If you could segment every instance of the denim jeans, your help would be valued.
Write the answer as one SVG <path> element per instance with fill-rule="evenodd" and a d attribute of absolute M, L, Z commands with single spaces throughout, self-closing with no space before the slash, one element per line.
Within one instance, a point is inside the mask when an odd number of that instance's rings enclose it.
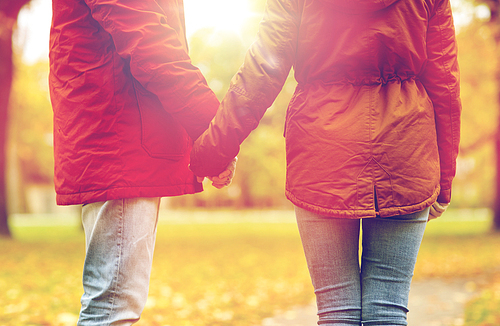
<path fill-rule="evenodd" d="M 410 285 L 418 252 L 427 222 L 429 209 L 407 215 L 384 218 L 372 218 L 360 220 L 332 218 L 318 215 L 297 207 L 295 209 L 300 234 L 317 301 L 319 321 L 318 325 L 339 326 L 362 325 L 367 326 L 390 325 L 407 325 L 406 317 Z M 359 250 L 360 222 L 362 226 L 362 246 L 361 265 L 359 261 Z"/>
<path fill-rule="evenodd" d="M 86 237 L 86 255 L 83 274 L 83 281 L 84 293 L 81 299 L 82 305 L 78 325 L 84 326 L 97 325 L 131 325 L 138 321 L 146 303 L 155 242 L 160 198 L 133 198 L 93 203 L 83 206 L 82 211 L 82 220 Z"/>

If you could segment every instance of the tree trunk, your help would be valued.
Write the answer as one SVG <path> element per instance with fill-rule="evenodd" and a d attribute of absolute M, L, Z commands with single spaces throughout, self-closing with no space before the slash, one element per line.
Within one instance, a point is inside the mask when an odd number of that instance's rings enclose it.
<path fill-rule="evenodd" d="M 490 23 L 496 46 L 496 52 L 498 63 L 497 64 L 495 77 L 497 85 L 497 101 L 500 105 L 500 23 L 499 0 L 492 0 L 485 2 L 489 7 L 491 14 L 490 19 Z M 495 143 L 496 163 L 496 188 L 494 204 L 494 212 L 493 227 L 494 231 L 500 231 L 500 116 L 499 118 Z"/>
<path fill-rule="evenodd" d="M 6 149 L 8 122 L 8 108 L 9 98 L 12 82 L 13 71 L 12 56 L 12 32 L 20 9 L 31 0 L 0 0 L 0 237 L 11 237 L 8 225 L 7 197 L 6 188 Z"/>
<path fill-rule="evenodd" d="M 494 206 L 493 230 L 498 232 L 500 229 L 500 133 L 498 133 L 495 143 L 496 151 L 496 188 Z M 497 82 L 500 82 L 500 79 L 497 75 Z M 500 90 L 498 94 L 499 98 L 500 103 Z M 499 125 L 500 127 L 500 120 Z"/>

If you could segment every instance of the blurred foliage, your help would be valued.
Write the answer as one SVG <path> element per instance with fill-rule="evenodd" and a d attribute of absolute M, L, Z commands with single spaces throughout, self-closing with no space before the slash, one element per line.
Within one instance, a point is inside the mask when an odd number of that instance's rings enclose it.
<path fill-rule="evenodd" d="M 459 58 L 461 71 L 463 111 L 461 149 L 454 186 L 452 206 L 457 207 L 480 207 L 491 206 L 493 202 L 495 174 L 494 147 L 493 140 L 496 134 L 499 108 L 497 101 L 498 86 L 495 80 L 495 71 L 498 61 L 495 54 L 495 45 L 489 25 L 484 22 L 484 13 L 480 15 L 481 10 L 476 10 L 472 2 L 464 0 L 456 3 L 455 8 L 460 15 L 469 15 L 468 24 L 458 29 Z M 207 180 L 204 193 L 174 199 L 170 201 L 173 207 L 191 206 L 208 207 L 230 206 L 237 207 L 290 207 L 284 196 L 285 174 L 285 156 L 283 130 L 285 112 L 296 85 L 292 71 L 282 91 L 257 128 L 242 144 L 236 175 L 232 185 L 222 190 L 215 190 Z M 53 174 L 51 138 L 52 115 L 47 90 L 47 63 L 43 62 L 29 66 L 16 60 L 17 72 L 15 78 L 11 106 L 11 145 L 15 150 L 21 183 L 51 183 Z M 198 66 L 217 95 L 221 100 L 227 90 L 231 79 L 243 61 L 246 51 L 255 39 L 259 22 L 263 15 L 265 0 L 250 1 L 253 13 L 242 31 L 231 32 L 212 29 L 200 29 L 190 38 L 190 53 L 193 63 Z"/>
<path fill-rule="evenodd" d="M 465 316 L 465 326 L 496 326 L 500 325 L 500 273 L 495 276 L 494 281 L 489 284 L 489 288 L 483 291 L 479 297 L 473 300 L 466 305 Z"/>
<path fill-rule="evenodd" d="M 32 65 L 25 65 L 17 61 L 11 97 L 9 102 L 10 128 L 9 132 L 11 143 L 15 148 L 16 155 L 15 159 L 18 163 L 23 183 L 52 183 L 53 169 L 52 132 L 52 110 L 49 98 L 48 87 L 48 63 L 43 61 Z"/>
<path fill-rule="evenodd" d="M 291 72 L 279 96 L 263 117 L 259 126 L 242 144 L 235 178 L 230 186 L 221 190 L 217 190 L 211 186 L 209 180 L 205 181 L 205 191 L 200 194 L 171 199 L 172 207 L 187 206 L 214 207 L 226 206 L 247 207 L 290 207 L 284 196 L 285 174 L 285 147 L 283 133 L 285 113 L 288 103 L 292 96 L 295 89 L 296 83 Z M 190 38 L 190 55 L 194 64 L 200 68 L 210 86 L 221 101 L 229 86 L 229 82 L 243 62 L 246 51 L 255 39 L 258 25 L 263 15 L 265 1 L 260 0 L 252 2 L 252 7 L 254 14 L 241 32 L 218 31 L 214 29 L 206 29 L 198 31 Z"/>
<path fill-rule="evenodd" d="M 494 141 L 497 130 L 499 107 L 497 100 L 498 85 L 495 80 L 495 75 L 498 59 L 495 55 L 495 43 L 489 26 L 477 19 L 471 22 L 467 27 L 462 28 L 457 36 L 459 48 L 459 61 L 461 72 L 461 95 L 463 107 L 462 120 L 461 150 L 457 164 L 457 174 L 454 181 L 453 198 L 453 207 L 478 207 L 491 206 L 494 198 L 495 166 L 495 152 Z"/>
<path fill-rule="evenodd" d="M 487 275 L 498 269 L 500 265 L 500 239 L 497 234 L 492 233 L 466 234 L 437 234 L 433 235 L 426 235 L 419 251 L 418 263 L 415 268 L 415 279 L 432 278 L 472 278 Z M 454 229 L 456 225 L 452 222 L 441 225 L 449 228 Z M 473 226 L 471 222 L 466 222 L 469 226 Z M 433 226 L 429 223 L 429 227 Z"/>

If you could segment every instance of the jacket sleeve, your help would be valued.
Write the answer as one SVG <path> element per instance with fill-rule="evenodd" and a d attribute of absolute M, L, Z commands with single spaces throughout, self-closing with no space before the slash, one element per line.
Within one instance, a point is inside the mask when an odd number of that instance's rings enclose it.
<path fill-rule="evenodd" d="M 437 0 L 435 5 L 434 12 L 430 19 L 427 35 L 427 61 L 425 67 L 420 76 L 422 82 L 434 106 L 438 148 L 439 152 L 441 177 L 440 182 L 441 190 L 437 200 L 441 203 L 450 203 L 452 183 L 456 170 L 456 160 L 458 155 L 460 134 L 460 122 L 461 108 L 459 78 L 459 70 L 457 56 L 457 49 L 451 8 L 449 0 Z"/>
<path fill-rule="evenodd" d="M 141 84 L 143 88 L 157 96 L 163 107 L 167 111 L 183 126 L 192 139 L 196 139 L 208 126 L 218 107 L 219 103 L 215 95 L 210 89 L 199 69 L 192 65 L 186 49 L 183 45 L 175 29 L 171 27 L 163 10 L 155 0 L 130 0 L 126 1 L 110 0 L 85 0 L 91 11 L 92 17 L 111 35 L 118 54 L 130 63 L 130 70 L 133 77 Z"/>
<path fill-rule="evenodd" d="M 198 138 L 191 152 L 191 161 L 190 168 L 197 176 L 211 176 L 220 174 L 239 151 L 240 145 L 253 129 L 257 127 L 266 110 L 270 107 L 281 90 L 289 73 L 295 57 L 300 17 L 300 12 L 297 0 L 268 0 L 264 17 L 259 27 L 257 39 L 247 52 L 244 62 L 232 80 L 228 92 L 222 101 L 218 111 L 209 128 Z"/>

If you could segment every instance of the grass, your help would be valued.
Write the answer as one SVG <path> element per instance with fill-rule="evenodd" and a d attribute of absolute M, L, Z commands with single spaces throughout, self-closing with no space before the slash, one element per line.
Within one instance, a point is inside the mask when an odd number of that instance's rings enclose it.
<path fill-rule="evenodd" d="M 263 319 L 295 306 L 309 304 L 314 297 L 297 229 L 291 211 L 197 212 L 172 211 L 164 215 L 159 226 L 148 301 L 139 325 L 180 326 L 228 325 L 235 326 L 260 325 Z M 68 225 L 32 226 L 28 223 L 13 223 L 12 230 L 16 240 L 0 240 L 0 326 L 23 326 L 44 325 L 57 326 L 74 325 L 78 314 L 81 292 L 81 271 L 84 255 L 84 236 L 76 220 Z M 463 216 L 463 211 L 450 211 L 445 218 L 429 223 L 415 271 L 415 279 L 435 277 L 449 278 L 453 277 L 474 278 L 487 274 L 491 276 L 491 286 L 485 289 L 479 298 L 469 303 L 467 312 L 466 325 L 471 326 L 499 325 L 500 278 L 496 278 L 500 263 L 500 236 L 486 232 L 490 226 L 489 218 L 475 217 L 471 220 Z"/>

